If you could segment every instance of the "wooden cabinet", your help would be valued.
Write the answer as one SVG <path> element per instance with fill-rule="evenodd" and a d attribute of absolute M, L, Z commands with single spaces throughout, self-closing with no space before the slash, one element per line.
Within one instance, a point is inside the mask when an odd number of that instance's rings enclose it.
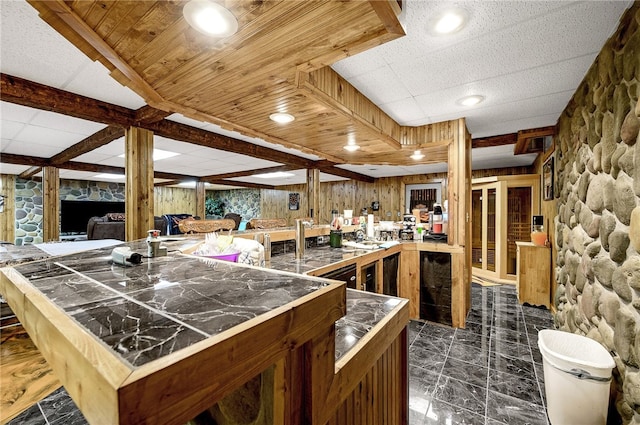
<path fill-rule="evenodd" d="M 527 303 L 531 305 L 550 307 L 550 298 L 551 256 L 551 248 L 544 246 L 537 246 L 530 242 L 516 242 L 517 248 L 517 289 L 518 299 L 521 304 Z"/>

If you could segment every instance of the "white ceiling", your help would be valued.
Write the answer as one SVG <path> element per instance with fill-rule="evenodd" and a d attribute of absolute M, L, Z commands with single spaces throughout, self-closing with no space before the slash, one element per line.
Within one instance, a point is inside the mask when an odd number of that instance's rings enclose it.
<path fill-rule="evenodd" d="M 474 138 L 513 133 L 520 130 L 554 125 L 605 42 L 617 27 L 620 17 L 633 0 L 603 1 L 443 1 L 403 0 L 403 20 L 407 36 L 338 62 L 332 67 L 401 125 L 420 125 L 463 117 Z M 0 72 L 133 109 L 145 106 L 144 99 L 112 79 L 101 64 L 90 60 L 39 18 L 35 10 L 23 0 L 4 1 L 0 1 Z M 106 126 L 0 101 L 0 173 L 19 174 L 29 167 L 2 163 L 1 152 L 49 158 Z M 154 162 L 157 171 L 199 176 L 241 171 L 275 166 L 279 163 L 156 137 L 155 148 L 177 152 L 181 155 Z M 513 145 L 472 150 L 473 169 L 529 165 L 535 160 L 535 154 L 513 156 Z M 440 11 L 454 6 L 465 10 L 469 17 L 468 24 L 457 33 L 446 36 L 433 35 L 429 22 Z M 339 167 L 374 177 L 429 173 L 446 171 L 446 163 L 426 166 L 397 167 L 373 165 Z M 174 114 L 168 119 L 314 160 L 320 158 Z M 104 165 L 124 166 L 123 140 L 117 140 L 73 160 Z M 237 178 L 245 182 L 276 185 L 306 182 L 304 169 L 287 179 L 267 180 L 251 177 Z M 462 107 L 455 101 L 470 94 L 483 95 L 486 101 L 474 107 Z M 94 173 L 60 170 L 61 178 L 98 180 Z M 321 181 L 344 179 L 322 173 Z"/>

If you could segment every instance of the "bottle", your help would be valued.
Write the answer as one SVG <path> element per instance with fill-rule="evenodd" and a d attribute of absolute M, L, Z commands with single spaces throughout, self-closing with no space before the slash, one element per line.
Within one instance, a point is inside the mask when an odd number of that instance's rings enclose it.
<path fill-rule="evenodd" d="M 539 246 L 545 246 L 546 244 L 547 236 L 544 230 L 543 220 L 543 216 L 539 215 L 533 215 L 532 218 L 532 225 L 531 240 L 534 245 Z"/>

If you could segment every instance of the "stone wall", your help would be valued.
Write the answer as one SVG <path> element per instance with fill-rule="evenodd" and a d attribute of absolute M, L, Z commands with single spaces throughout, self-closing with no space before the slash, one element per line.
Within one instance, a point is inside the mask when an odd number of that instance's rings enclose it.
<path fill-rule="evenodd" d="M 39 243 L 43 243 L 43 208 L 42 183 L 37 181 L 20 179 L 16 179 L 15 198 L 15 224 L 16 228 L 15 233 L 15 245 L 22 245 Z"/>
<path fill-rule="evenodd" d="M 243 219 L 247 221 L 253 218 L 260 217 L 260 190 L 256 189 L 236 189 L 232 190 L 224 190 L 208 191 L 206 196 L 216 199 L 221 199 L 224 203 L 224 213 L 235 213 L 241 215 Z"/>
<path fill-rule="evenodd" d="M 555 246 L 557 250 L 555 305 L 557 310 L 555 321 L 558 328 L 592 338 L 603 344 L 612 354 L 616 363 L 612 399 L 616 408 L 610 412 L 610 423 L 640 424 L 640 235 L 630 237 L 636 230 L 640 232 L 640 139 L 638 135 L 640 80 L 640 2 L 636 2 L 625 14 L 618 29 L 605 45 L 558 121 L 558 136 L 556 140 L 556 169 L 559 193 L 558 214 L 555 220 Z"/>

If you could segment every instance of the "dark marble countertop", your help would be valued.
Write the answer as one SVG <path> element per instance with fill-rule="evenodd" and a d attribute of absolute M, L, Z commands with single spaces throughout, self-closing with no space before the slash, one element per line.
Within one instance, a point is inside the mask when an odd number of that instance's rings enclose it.
<path fill-rule="evenodd" d="M 357 256 L 367 255 L 375 251 L 349 248 L 331 248 L 327 245 L 307 249 L 303 258 L 296 260 L 293 253 L 272 256 L 268 269 L 212 260 L 180 254 L 181 250 L 202 241 L 202 236 L 172 238 L 167 237 L 162 244 L 168 248 L 169 256 L 149 259 L 144 257 L 142 264 L 126 267 L 112 263 L 110 255 L 113 246 L 52 257 L 36 247 L 13 247 L 11 254 L 17 262 L 31 260 L 12 267 L 29 280 L 31 284 L 133 366 L 138 366 L 225 330 L 312 292 L 326 284 L 326 280 L 304 275 L 308 271 Z M 336 323 L 336 361 L 354 347 L 361 338 L 398 304 L 401 299 L 348 289 L 346 298 L 347 314 Z M 147 253 L 145 240 L 119 244 L 142 254 Z"/>

